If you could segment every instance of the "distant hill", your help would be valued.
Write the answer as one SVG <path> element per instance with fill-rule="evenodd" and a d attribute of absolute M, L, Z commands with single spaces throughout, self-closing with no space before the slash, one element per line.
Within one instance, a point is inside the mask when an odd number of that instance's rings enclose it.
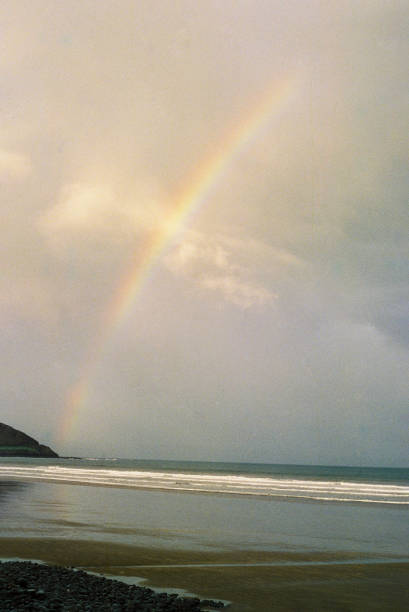
<path fill-rule="evenodd" d="M 16 429 L 3 423 L 0 423 L 0 457 L 11 456 L 19 457 L 23 456 L 30 457 L 42 457 L 57 458 L 59 455 L 47 446 L 40 444 L 35 439 Z"/>

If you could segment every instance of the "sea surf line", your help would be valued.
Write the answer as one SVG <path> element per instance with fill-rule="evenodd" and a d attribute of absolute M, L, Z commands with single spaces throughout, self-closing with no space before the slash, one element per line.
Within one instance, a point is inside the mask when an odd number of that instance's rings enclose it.
<path fill-rule="evenodd" d="M 184 189 L 175 197 L 169 213 L 164 222 L 145 244 L 142 252 L 138 251 L 119 283 L 118 288 L 103 314 L 95 340 L 89 349 L 78 379 L 67 394 L 57 437 L 60 444 L 65 443 L 73 431 L 81 410 L 85 406 L 90 394 L 93 379 L 106 347 L 113 336 L 130 314 L 134 301 L 153 269 L 156 263 L 175 238 L 182 233 L 193 216 L 209 198 L 213 189 L 221 180 L 226 170 L 240 154 L 244 152 L 264 127 L 284 109 L 298 88 L 299 79 L 286 77 L 269 89 L 246 116 L 242 122 L 231 130 L 216 149 L 196 170 Z"/>
<path fill-rule="evenodd" d="M 243 476 L 204 474 L 188 474 L 181 472 L 159 472 L 128 470 L 85 469 L 80 467 L 38 466 L 1 465 L 0 470 L 0 479 L 17 479 L 94 486 L 110 487 L 195 493 L 207 493 L 217 495 L 241 495 L 303 501 L 335 502 L 342 503 L 346 502 L 391 505 L 405 507 L 409 507 L 409 486 L 379 483 L 362 483 L 327 480 L 286 479 L 262 476 Z"/>

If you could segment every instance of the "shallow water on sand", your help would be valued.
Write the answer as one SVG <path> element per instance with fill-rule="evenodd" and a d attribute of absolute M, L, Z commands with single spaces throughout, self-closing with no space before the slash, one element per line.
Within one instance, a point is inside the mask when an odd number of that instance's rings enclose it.
<path fill-rule="evenodd" d="M 277 550 L 340 551 L 395 555 L 406 554 L 409 538 L 408 509 L 396 506 L 293 502 L 274 499 L 165 491 L 159 491 L 41 482 L 3 481 L 0 486 L 0 537 L 49 537 L 126 543 L 138 546 L 169 547 L 183 549 L 240 549 Z"/>

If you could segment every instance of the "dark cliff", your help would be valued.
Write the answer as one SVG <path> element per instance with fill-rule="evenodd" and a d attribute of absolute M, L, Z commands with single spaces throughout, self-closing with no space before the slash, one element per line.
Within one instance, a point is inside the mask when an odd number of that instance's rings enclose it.
<path fill-rule="evenodd" d="M 0 456 L 11 456 L 42 457 L 57 458 L 59 455 L 47 446 L 40 444 L 33 438 L 22 432 L 0 422 Z"/>

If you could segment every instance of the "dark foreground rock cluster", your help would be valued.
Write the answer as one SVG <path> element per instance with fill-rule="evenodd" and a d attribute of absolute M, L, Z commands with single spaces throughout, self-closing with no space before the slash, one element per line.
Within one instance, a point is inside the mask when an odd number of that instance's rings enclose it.
<path fill-rule="evenodd" d="M 0 611 L 5 612 L 15 611 L 80 612 L 131 612 L 135 611 L 197 612 L 204 609 L 224 608 L 224 603 L 180 596 L 173 594 L 157 593 L 148 588 L 128 585 L 119 581 L 89 574 L 84 571 L 23 561 L 15 562 L 0 562 Z"/>

